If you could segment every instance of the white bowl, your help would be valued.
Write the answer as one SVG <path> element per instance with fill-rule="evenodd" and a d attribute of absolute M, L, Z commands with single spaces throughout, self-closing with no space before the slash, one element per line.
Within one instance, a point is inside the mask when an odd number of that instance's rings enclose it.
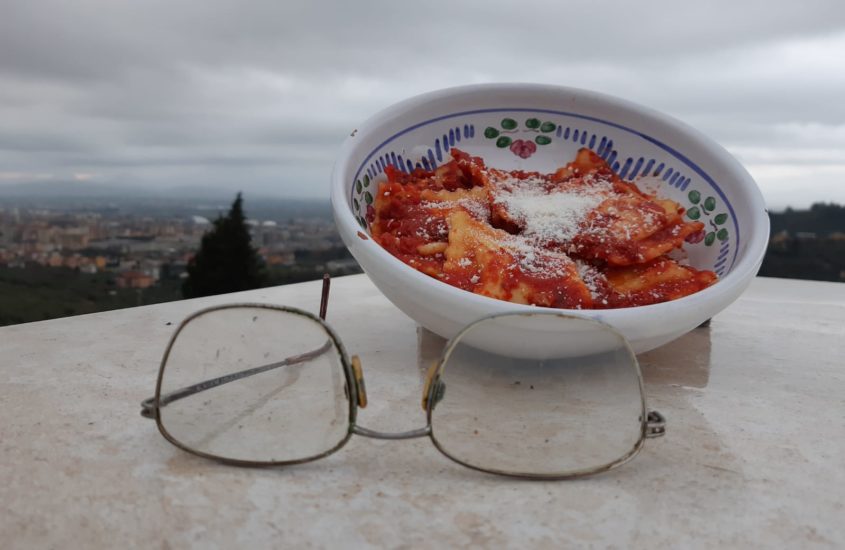
<path fill-rule="evenodd" d="M 331 200 L 336 223 L 344 243 L 380 291 L 407 315 L 437 334 L 449 339 L 478 318 L 509 311 L 537 311 L 536 307 L 513 304 L 464 291 L 423 274 L 401 262 L 370 238 L 365 215 L 388 163 L 407 169 L 437 165 L 449 160 L 448 150 L 453 146 L 484 159 L 488 165 L 499 168 L 551 172 L 570 161 L 580 147 L 588 147 L 605 158 L 619 175 L 686 207 L 688 215 L 706 223 L 707 239 L 684 247 L 694 268 L 714 270 L 720 278 L 713 286 L 678 300 L 646 306 L 605 310 L 549 310 L 595 318 L 614 327 L 625 336 L 638 354 L 675 339 L 725 308 L 745 290 L 760 267 L 768 242 L 769 222 L 762 195 L 748 172 L 718 144 L 685 124 L 663 114 L 614 97 L 578 89 L 532 84 L 492 84 L 453 88 L 417 96 L 381 111 L 356 129 L 343 145 L 332 176 Z M 525 159 L 500 144 L 488 128 L 501 130 L 503 119 L 510 119 L 518 125 L 510 139 L 535 140 L 539 134 L 549 138 Z M 498 342 L 519 341 L 518 331 L 503 330 Z M 542 122 L 541 128 L 528 128 L 524 122 L 532 118 Z"/>

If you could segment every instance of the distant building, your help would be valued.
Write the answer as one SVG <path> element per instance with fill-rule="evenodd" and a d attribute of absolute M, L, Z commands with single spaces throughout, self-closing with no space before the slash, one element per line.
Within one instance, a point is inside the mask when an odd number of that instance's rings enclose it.
<path fill-rule="evenodd" d="M 119 288 L 127 288 L 142 289 L 151 287 L 155 283 L 153 277 L 137 271 L 126 271 L 118 275 L 116 279 L 116 286 Z"/>
<path fill-rule="evenodd" d="M 296 261 L 294 252 L 282 252 L 263 255 L 265 262 L 268 266 L 286 266 L 295 265 Z"/>
<path fill-rule="evenodd" d="M 772 242 L 777 244 L 785 242 L 790 238 L 788 230 L 783 230 L 779 232 L 772 235 L 770 239 L 771 244 Z"/>
<path fill-rule="evenodd" d="M 50 254 L 46 261 L 46 265 L 53 267 L 62 267 L 64 263 L 63 257 L 57 252 L 52 252 L 54 253 Z"/>
<path fill-rule="evenodd" d="M 89 244 L 89 229 L 86 227 L 73 227 L 64 229 L 55 232 L 54 239 L 62 249 L 76 250 L 84 248 Z"/>

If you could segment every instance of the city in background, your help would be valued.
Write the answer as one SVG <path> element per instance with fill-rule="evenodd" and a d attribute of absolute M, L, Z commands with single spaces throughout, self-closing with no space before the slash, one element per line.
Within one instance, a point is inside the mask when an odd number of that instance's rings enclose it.
<path fill-rule="evenodd" d="M 189 261 L 199 248 L 202 236 L 210 229 L 215 218 L 226 213 L 230 205 L 225 200 L 210 202 L 194 199 L 53 199 L 42 197 L 0 198 L 0 326 L 181 299 L 181 288 Z M 264 199 L 251 204 L 246 196 L 245 207 L 252 242 L 266 267 L 267 285 L 272 286 L 316 279 L 327 273 L 335 276 L 361 272 L 357 265 L 343 245 L 335 229 L 328 202 Z"/>
<path fill-rule="evenodd" d="M 200 246 L 202 236 L 212 227 L 212 221 L 230 208 L 226 199 L 123 197 L 85 198 L 37 196 L 0 196 L 0 326 L 181 299 L 188 263 Z M 267 287 L 316 279 L 329 272 L 333 277 L 362 271 L 340 241 L 327 201 L 270 199 L 252 200 L 247 196 L 243 199 L 251 240 L 266 268 Z M 772 238 L 760 275 L 845 282 L 845 207 L 819 203 L 808 209 L 772 213 Z"/>

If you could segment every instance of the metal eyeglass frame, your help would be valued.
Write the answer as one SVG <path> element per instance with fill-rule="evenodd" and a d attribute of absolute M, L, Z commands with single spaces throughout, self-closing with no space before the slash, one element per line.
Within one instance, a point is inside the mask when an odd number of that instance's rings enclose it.
<path fill-rule="evenodd" d="M 665 418 L 660 412 L 652 411 L 640 416 L 640 437 L 629 452 L 612 462 L 585 469 L 557 474 L 539 474 L 527 472 L 513 472 L 481 467 L 467 463 L 453 456 L 439 444 L 432 430 L 432 413 L 445 391 L 445 383 L 440 380 L 445 363 L 464 333 L 479 323 L 492 318 L 513 315 L 508 313 L 485 317 L 468 326 L 447 343 L 439 360 L 432 364 L 425 377 L 421 405 L 426 414 L 426 427 L 395 433 L 372 430 L 356 424 L 358 407 L 365 408 L 368 403 L 362 368 L 358 355 L 349 356 L 339 338 L 325 320 L 328 302 L 330 278 L 324 275 L 319 317 L 297 308 L 264 304 L 240 303 L 215 306 L 197 311 L 182 321 L 169 341 L 160 365 L 154 396 L 143 401 L 141 415 L 156 420 L 157 426 L 164 438 L 177 447 L 192 454 L 230 465 L 250 467 L 267 467 L 300 464 L 326 457 L 341 449 L 354 434 L 377 439 L 396 440 L 429 437 L 436 448 L 450 460 L 478 471 L 514 477 L 543 480 L 566 480 L 597 474 L 617 467 L 632 459 L 642 449 L 645 439 L 661 437 L 665 434 Z M 306 458 L 282 461 L 253 461 L 223 457 L 196 450 L 183 444 L 166 430 L 161 420 L 160 409 L 172 402 L 230 382 L 278 368 L 303 362 L 329 352 L 333 346 L 339 355 L 343 368 L 349 405 L 349 428 L 345 437 L 331 449 Z M 161 390 L 164 371 L 172 347 L 183 328 L 192 320 L 200 316 L 217 311 L 238 308 L 258 308 L 303 316 L 320 324 L 330 338 L 321 348 L 272 363 L 240 371 L 205 381 L 162 395 Z M 641 411 L 647 412 L 642 376 L 635 354 L 626 340 L 622 337 L 631 360 L 631 365 L 636 371 L 641 399 Z M 586 319 L 582 317 L 560 314 L 561 317 Z M 604 326 L 613 332 L 620 334 L 608 324 Z"/>

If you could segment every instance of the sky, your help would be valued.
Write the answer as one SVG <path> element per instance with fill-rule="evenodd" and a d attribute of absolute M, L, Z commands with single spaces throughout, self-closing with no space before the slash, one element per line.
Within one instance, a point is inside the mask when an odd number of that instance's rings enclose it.
<path fill-rule="evenodd" d="M 736 156 L 755 177 L 770 208 L 805 207 L 816 201 L 845 203 L 845 3 L 836 0 L 792 2 L 571 1 L 321 2 L 222 0 L 90 0 L 60 1 L 0 0 L 0 185 L 85 182 L 159 190 L 194 188 L 243 190 L 245 194 L 327 199 L 332 166 L 341 144 L 352 128 L 379 110 L 408 97 L 444 87 L 485 82 L 534 82 L 585 88 L 619 96 L 667 113 L 700 129 Z"/>

